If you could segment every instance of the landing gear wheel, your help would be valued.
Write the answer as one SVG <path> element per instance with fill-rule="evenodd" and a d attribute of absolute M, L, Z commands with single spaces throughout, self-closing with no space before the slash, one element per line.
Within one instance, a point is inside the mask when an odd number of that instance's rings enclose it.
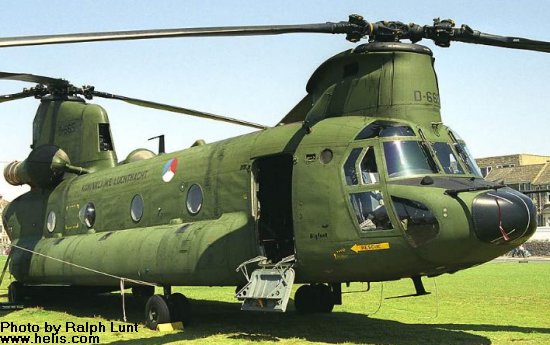
<path fill-rule="evenodd" d="M 133 286 L 132 289 L 132 293 L 133 297 L 140 301 L 147 301 L 150 297 L 154 295 L 155 287 L 153 286 L 143 285 L 139 285 L 137 286 Z"/>
<path fill-rule="evenodd" d="M 303 314 L 303 313 L 307 313 L 308 307 L 309 302 L 307 298 L 309 285 L 304 285 L 300 287 L 299 287 L 294 296 L 294 302 L 295 308 L 297 312 Z"/>
<path fill-rule="evenodd" d="M 171 316 L 171 322 L 181 322 L 186 326 L 191 320 L 191 316 L 192 310 L 191 305 L 189 301 L 183 294 L 179 293 L 174 293 L 168 296 L 168 304 Z"/>
<path fill-rule="evenodd" d="M 330 287 L 324 284 L 318 284 L 314 285 L 305 285 L 299 288 L 296 292 L 294 300 L 296 310 L 300 313 L 330 313 L 334 306 L 334 299 Z"/>
<path fill-rule="evenodd" d="M 8 301 L 11 303 L 22 303 L 25 297 L 25 288 L 23 284 L 21 282 L 15 281 L 10 284 L 8 288 Z"/>
<path fill-rule="evenodd" d="M 148 328 L 156 331 L 158 324 L 168 323 L 171 321 L 170 312 L 166 299 L 160 295 L 152 295 L 148 300 L 145 307 L 145 313 L 146 321 L 145 323 Z"/>
<path fill-rule="evenodd" d="M 296 291 L 294 301 L 297 312 L 306 314 L 307 313 L 312 313 L 316 312 L 316 306 L 320 298 L 318 291 L 313 285 L 303 285 Z"/>
<path fill-rule="evenodd" d="M 318 306 L 319 310 L 319 312 L 324 313 L 328 313 L 332 312 L 334 305 L 334 299 L 332 291 L 330 287 L 324 284 L 320 284 L 315 286 L 319 291 L 320 298 Z"/>

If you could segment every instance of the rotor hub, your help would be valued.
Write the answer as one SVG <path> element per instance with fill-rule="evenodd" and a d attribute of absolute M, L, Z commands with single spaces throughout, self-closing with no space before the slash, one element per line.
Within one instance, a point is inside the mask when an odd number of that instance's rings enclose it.
<path fill-rule="evenodd" d="M 408 52 L 424 54 L 431 56 L 433 56 L 432 50 L 427 47 L 422 45 L 416 44 L 397 42 L 369 42 L 371 43 L 362 44 L 353 49 L 353 53 L 359 54 L 373 52 Z"/>

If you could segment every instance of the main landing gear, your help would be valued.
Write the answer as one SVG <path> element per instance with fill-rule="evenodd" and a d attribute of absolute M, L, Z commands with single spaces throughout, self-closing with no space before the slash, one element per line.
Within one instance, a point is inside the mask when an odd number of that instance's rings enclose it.
<path fill-rule="evenodd" d="M 143 286 L 132 291 L 140 298 L 146 297 L 141 293 L 150 293 L 147 301 L 145 307 L 146 326 L 150 329 L 155 330 L 159 324 L 168 323 L 181 322 L 184 324 L 189 324 L 191 317 L 191 305 L 188 299 L 181 293 L 171 293 L 171 288 L 168 286 L 164 288 L 164 295 L 153 295 L 155 289 L 146 289 Z"/>
<path fill-rule="evenodd" d="M 191 307 L 190 303 L 186 297 L 180 293 L 171 293 L 171 288 L 168 286 L 164 287 L 164 295 L 154 295 L 154 287 L 150 286 L 134 286 L 132 289 L 132 295 L 138 302 L 145 303 L 145 308 L 146 326 L 154 331 L 159 324 L 168 323 L 181 322 L 186 325 L 190 322 L 191 316 Z M 44 287 L 26 286 L 16 280 L 10 284 L 8 288 L 8 301 L 13 304 L 21 304 L 29 301 L 31 297 L 40 296 L 54 296 L 59 295 L 61 291 L 80 291 L 84 288 L 75 288 L 76 290 L 62 290 L 56 291 L 64 287 L 51 287 L 50 290 L 43 290 L 53 294 L 57 291 L 56 295 L 40 293 L 40 288 L 45 289 Z M 98 289 L 96 293 L 111 291 Z M 70 289 L 73 287 L 65 287 Z M 67 296 L 63 294 L 59 296 Z"/>
<path fill-rule="evenodd" d="M 296 311 L 300 313 L 329 313 L 332 311 L 335 304 L 341 304 L 341 288 L 340 284 L 331 284 L 330 286 L 325 284 L 313 284 L 311 285 L 303 285 L 296 291 L 294 300 Z"/>
<path fill-rule="evenodd" d="M 17 281 L 13 281 L 8 287 L 8 302 L 13 304 L 18 303 L 23 303 L 24 301 L 27 297 L 27 292 L 25 286 L 21 283 Z"/>

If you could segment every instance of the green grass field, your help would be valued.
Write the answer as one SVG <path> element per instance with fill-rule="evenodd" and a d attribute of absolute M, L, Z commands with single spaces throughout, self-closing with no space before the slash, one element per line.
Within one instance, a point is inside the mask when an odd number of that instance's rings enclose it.
<path fill-rule="evenodd" d="M 342 306 L 336 306 L 333 313 L 318 315 L 297 315 L 290 301 L 287 314 L 264 314 L 239 311 L 240 306 L 233 296 L 234 288 L 193 287 L 175 289 L 186 294 L 192 300 L 194 311 L 194 322 L 183 331 L 162 333 L 145 329 L 143 325 L 143 310 L 128 295 L 126 300 L 129 322 L 138 322 L 138 332 L 105 332 L 98 334 L 101 343 L 122 344 L 203 344 L 209 342 L 217 344 L 269 343 L 286 344 L 320 343 L 341 344 L 494 344 L 535 345 L 550 344 L 550 263 L 490 263 L 452 275 L 424 280 L 426 288 L 433 293 L 426 296 L 406 298 L 391 298 L 412 293 L 414 289 L 409 280 L 373 284 L 370 292 L 345 293 Z M 12 322 L 18 325 L 30 323 L 43 326 L 45 322 L 64 326 L 66 322 L 82 325 L 103 323 L 109 327 L 112 320 L 116 326 L 123 325 L 120 295 L 113 294 L 94 298 L 68 299 L 18 311 L 0 313 L 0 322 Z M 366 285 L 355 283 L 343 291 L 365 290 Z M 1 285 L 1 298 L 5 300 L 8 280 Z M 87 333 L 62 332 L 58 335 L 87 335 Z M 12 334 L 4 330 L 3 335 Z M 39 334 L 46 335 L 42 329 Z"/>

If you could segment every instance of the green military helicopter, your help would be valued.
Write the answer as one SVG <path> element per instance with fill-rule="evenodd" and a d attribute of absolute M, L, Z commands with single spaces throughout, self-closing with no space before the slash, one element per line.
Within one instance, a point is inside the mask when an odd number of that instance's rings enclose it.
<path fill-rule="evenodd" d="M 96 287 L 116 291 L 121 281 L 132 287 L 134 294 L 146 298 L 146 325 L 153 329 L 160 323 L 190 320 L 190 304 L 182 294 L 171 292 L 171 286 L 237 286 L 236 297 L 243 301 L 242 309 L 285 312 L 293 283 L 303 284 L 293 298 L 298 312 L 330 312 L 335 304 L 341 304 L 341 283 L 372 282 L 412 278 L 418 295 L 426 293 L 420 277 L 451 273 L 489 261 L 526 241 L 536 230 L 535 209 L 529 197 L 506 187 L 484 181 L 462 138 L 442 123 L 438 85 L 431 49 L 415 43 L 427 38 L 444 48 L 457 41 L 550 53 L 550 43 L 482 33 L 464 25 L 456 29 L 452 20 L 437 20 L 426 26 L 396 22 L 370 23 L 354 14 L 346 22 L 297 25 L 223 27 L 75 34 L 5 38 L 0 39 L 0 47 L 171 37 L 265 35 L 308 32 L 342 34 L 352 43 L 368 37 L 369 42 L 331 57 L 316 70 L 307 84 L 307 95 L 274 128 L 204 112 L 101 92 L 90 86 L 76 87 L 65 80 L 27 74 L 1 73 L 0 78 L 39 84 L 19 93 L 1 96 L 1 102 L 34 96 L 41 101 L 33 123 L 32 151 L 26 160 L 8 165 L 3 175 L 13 185 L 29 184 L 32 189 L 12 202 L 2 219 L 13 243 L 9 268 L 16 281 L 9 286 L 9 300 L 20 303 L 40 286 Z M 106 111 L 101 106 L 85 102 L 95 97 L 117 99 L 137 105 L 254 127 L 259 131 L 209 144 L 199 141 L 181 151 L 165 153 L 161 137 L 158 153 L 138 148 L 121 161 L 117 158 Z M 154 295 L 154 286 L 164 287 L 164 295 Z"/>

